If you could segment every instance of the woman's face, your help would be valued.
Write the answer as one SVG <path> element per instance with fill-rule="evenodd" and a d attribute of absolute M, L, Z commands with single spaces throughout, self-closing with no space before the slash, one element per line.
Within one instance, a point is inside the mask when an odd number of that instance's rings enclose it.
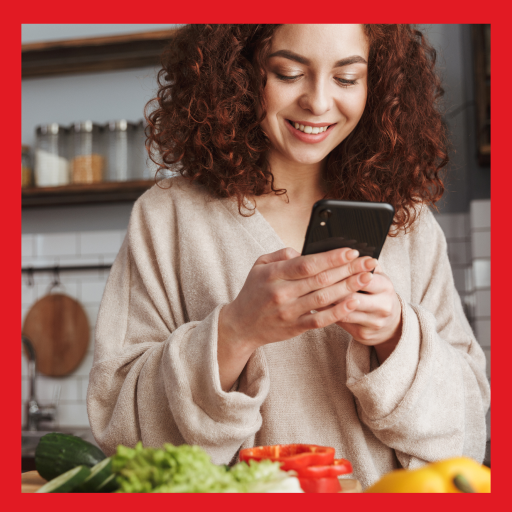
<path fill-rule="evenodd" d="M 267 81 L 265 92 L 267 114 L 261 126 L 271 141 L 274 155 L 280 159 L 298 164 L 310 165 L 320 162 L 352 132 L 363 114 L 367 96 L 367 67 L 369 44 L 362 25 L 282 25 L 273 35 L 267 67 Z"/>

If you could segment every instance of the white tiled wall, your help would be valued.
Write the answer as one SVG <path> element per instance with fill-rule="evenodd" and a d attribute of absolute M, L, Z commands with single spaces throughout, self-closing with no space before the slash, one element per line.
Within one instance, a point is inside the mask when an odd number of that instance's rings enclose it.
<path fill-rule="evenodd" d="M 89 372 L 92 366 L 94 346 L 94 327 L 100 302 L 109 271 L 87 270 L 74 272 L 61 272 L 59 277 L 62 285 L 58 290 L 75 298 L 83 305 L 90 323 L 91 335 L 88 351 L 80 365 L 71 375 L 63 378 L 54 378 L 38 375 L 36 386 L 38 400 L 42 405 L 51 403 L 56 387 L 60 385 L 60 398 L 58 406 L 58 416 L 55 427 L 89 427 L 86 409 L 86 396 Z M 125 235 L 125 230 L 113 231 L 22 235 L 22 265 L 35 267 L 58 264 L 62 266 L 95 265 L 113 262 Z M 29 287 L 27 275 L 22 274 L 22 320 L 34 302 L 46 294 L 53 279 L 53 273 L 33 273 L 34 284 Z M 28 399 L 29 389 L 27 363 L 22 351 L 22 426 L 25 422 L 24 402 Z"/>
<path fill-rule="evenodd" d="M 441 227 L 447 239 L 448 253 L 449 258 L 452 268 L 454 278 L 455 286 L 460 295 L 467 316 L 471 323 L 473 304 L 473 290 L 471 246 L 471 231 L 469 214 L 465 213 L 456 213 L 454 214 L 436 214 L 435 216 Z"/>
<path fill-rule="evenodd" d="M 437 214 L 436 218 L 440 224 L 447 238 L 449 258 L 453 269 L 455 285 L 459 292 L 477 339 L 486 353 L 487 361 L 487 374 L 490 379 L 490 271 L 491 265 L 490 242 L 490 200 L 476 200 L 471 203 L 470 212 L 453 214 Z"/>
<path fill-rule="evenodd" d="M 473 275 L 475 295 L 475 308 L 474 321 L 475 331 L 487 357 L 488 375 L 490 379 L 490 345 L 491 335 L 490 331 L 491 325 L 491 315 L 490 308 L 491 304 L 490 291 L 491 284 L 490 280 L 491 272 L 491 229 L 490 200 L 478 200 L 471 203 L 470 216 L 470 221 L 472 240 L 472 259 Z"/>
<path fill-rule="evenodd" d="M 456 287 L 460 294 L 467 314 L 477 339 L 485 353 L 487 365 L 486 369 L 489 380 L 491 371 L 491 299 L 490 295 L 491 255 L 490 200 L 476 200 L 471 203 L 469 214 L 441 214 L 436 216 L 447 238 L 449 259 L 452 265 Z M 486 418 L 487 424 L 487 436 L 490 440 L 490 410 Z"/>
<path fill-rule="evenodd" d="M 436 214 L 437 219 L 447 238 L 449 259 L 452 265 L 456 287 L 459 292 L 469 319 L 488 360 L 488 375 L 490 379 L 490 201 L 474 201 L 468 214 Z M 89 372 L 91 367 L 94 347 L 94 330 L 99 304 L 108 275 L 107 271 L 88 270 L 77 272 L 62 272 L 60 276 L 65 292 L 82 303 L 89 319 L 91 330 L 91 337 L 88 352 L 78 369 L 70 376 L 58 379 L 38 376 L 37 383 L 38 398 L 42 404 L 50 403 L 56 385 L 61 385 L 58 422 L 56 426 L 88 426 L 85 402 Z M 85 265 L 112 263 L 125 236 L 125 230 L 115 231 L 22 235 L 22 266 Z M 33 286 L 28 286 L 26 275 L 22 276 L 22 319 L 35 301 L 46 294 L 53 277 L 51 273 L 35 273 Z M 25 359 L 22 354 L 22 400 L 26 401 L 28 396 L 27 367 Z M 22 423 L 26 422 L 22 403 Z"/>

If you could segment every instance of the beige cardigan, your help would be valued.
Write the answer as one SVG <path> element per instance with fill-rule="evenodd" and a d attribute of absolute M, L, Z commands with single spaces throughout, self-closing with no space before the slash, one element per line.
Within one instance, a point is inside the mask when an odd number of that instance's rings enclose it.
<path fill-rule="evenodd" d="M 387 240 L 379 260 L 384 272 L 390 276 L 402 304 L 403 334 L 396 349 L 380 368 L 371 349 L 356 342 L 337 325 L 308 332 L 295 338 L 260 348 L 251 357 L 231 393 L 221 390 L 216 352 L 219 312 L 223 305 L 235 299 L 257 257 L 284 247 L 283 242 L 259 212 L 250 217 L 241 216 L 233 200 L 211 198 L 204 189 L 179 177 L 168 180 L 145 193 L 134 205 L 126 237 L 110 273 L 97 320 L 94 360 L 87 396 L 88 413 L 94 437 L 107 454 L 112 454 L 118 444 L 133 446 L 139 439 L 147 446 L 160 446 L 165 442 L 201 445 L 217 464 L 235 461 L 240 447 L 295 443 L 309 443 L 336 447 L 336 456 L 351 460 L 355 476 L 366 486 L 396 467 L 414 468 L 430 461 L 464 454 L 482 462 L 486 439 L 485 414 L 489 406 L 489 385 L 485 375 L 485 358 L 465 317 L 453 281 L 443 233 L 430 211 L 425 208 L 411 233 Z"/>

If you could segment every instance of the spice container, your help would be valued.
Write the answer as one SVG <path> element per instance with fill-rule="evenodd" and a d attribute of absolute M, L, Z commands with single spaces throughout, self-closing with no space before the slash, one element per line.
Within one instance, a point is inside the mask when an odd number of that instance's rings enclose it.
<path fill-rule="evenodd" d="M 30 152 L 30 148 L 26 145 L 22 145 L 21 150 L 21 184 L 22 188 L 30 187 L 32 184 L 32 174 Z"/>
<path fill-rule="evenodd" d="M 106 126 L 106 139 L 108 168 L 106 174 L 106 181 L 124 181 L 133 179 L 136 168 L 134 165 L 136 158 L 135 150 L 136 146 L 136 125 L 125 120 L 111 121 Z"/>
<path fill-rule="evenodd" d="M 103 127 L 90 121 L 75 123 L 72 128 L 72 146 L 73 158 L 71 164 L 71 170 L 72 182 L 76 184 L 94 183 L 103 181 L 105 162 L 103 137 L 105 132 Z"/>
<path fill-rule="evenodd" d="M 36 186 L 40 187 L 61 186 L 69 183 L 69 168 L 68 151 L 69 129 L 56 123 L 51 124 L 36 126 L 36 143 L 34 173 Z"/>

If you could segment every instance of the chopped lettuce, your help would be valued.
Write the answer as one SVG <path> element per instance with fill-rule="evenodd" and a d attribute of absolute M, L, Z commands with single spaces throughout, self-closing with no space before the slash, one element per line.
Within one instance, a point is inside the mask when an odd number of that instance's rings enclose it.
<path fill-rule="evenodd" d="M 120 487 L 118 492 L 127 493 L 139 493 L 143 492 L 166 493 L 257 492 L 302 492 L 298 480 L 280 469 L 279 463 L 266 460 L 261 462 L 249 461 L 249 465 L 243 461 L 230 468 L 213 464 L 205 451 L 197 446 L 165 444 L 162 449 L 144 448 L 140 442 L 133 449 L 123 446 L 118 446 L 117 453 L 112 458 L 112 467 Z"/>

